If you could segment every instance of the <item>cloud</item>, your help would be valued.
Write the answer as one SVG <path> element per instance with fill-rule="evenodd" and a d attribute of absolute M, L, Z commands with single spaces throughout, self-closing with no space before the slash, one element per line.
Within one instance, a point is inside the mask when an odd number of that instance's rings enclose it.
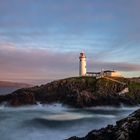
<path fill-rule="evenodd" d="M 27 48 L 29 49 L 13 47 L 12 44 L 10 47 L 9 44 L 2 45 L 1 43 L 0 48 L 0 67 L 1 65 L 0 73 L 1 73 L 0 77 L 10 78 L 14 78 L 15 76 L 21 79 L 24 78 L 30 78 L 34 79 L 43 78 L 41 79 L 47 78 L 51 78 L 53 79 L 58 77 L 65 76 L 69 75 L 69 76 L 73 73 L 75 74 L 77 68 L 75 67 L 78 65 L 75 65 L 76 54 L 72 53 L 68 53 L 62 54 L 64 53 L 58 53 L 45 49 L 39 49 Z"/>
<path fill-rule="evenodd" d="M 109 0 L 104 1 L 94 0 L 73 0 L 69 1 L 63 0 L 57 1 L 59 0 L 41 0 L 34 2 L 34 0 L 26 0 L 22 1 L 16 0 L 0 0 L 0 78 L 37 78 L 59 78 L 74 75 L 78 75 L 78 62 L 79 51 L 84 50 L 87 52 L 88 64 L 87 66 L 89 71 L 97 71 L 102 68 L 107 69 L 115 69 L 127 72 L 139 71 L 139 61 L 140 57 L 139 55 L 140 47 L 139 49 L 140 39 L 140 20 L 139 16 L 140 10 L 139 6 L 140 2 L 139 0 L 119 0 L 115 1 Z M 4 43 L 6 42 L 13 42 L 11 43 Z"/>
<path fill-rule="evenodd" d="M 57 33 L 56 39 L 61 34 L 64 36 L 68 36 L 71 34 L 77 35 L 80 41 L 82 33 L 87 37 L 90 33 L 92 36 L 97 35 L 103 35 L 106 40 L 106 36 L 110 36 L 108 41 L 110 44 L 112 38 L 117 36 L 118 45 L 122 44 L 122 39 L 126 43 L 132 41 L 140 43 L 140 32 L 139 28 L 140 20 L 139 16 L 140 10 L 139 5 L 139 1 L 137 0 L 130 1 L 126 0 L 119 0 L 115 1 L 109 0 L 104 1 L 90 0 L 76 0 L 78 1 L 73 0 L 69 1 L 61 0 L 58 3 L 58 0 L 46 1 L 42 0 L 34 2 L 34 0 L 23 0 L 25 1 L 12 0 L 14 1 L 8 0 L 0 1 L 0 31 L 8 32 L 10 40 L 15 41 L 22 40 L 27 43 L 27 38 L 34 38 L 34 36 L 41 36 L 37 38 L 39 39 L 43 36 L 50 37 L 48 36 L 54 37 Z M 40 34 L 36 33 L 35 29 L 43 32 Z M 21 39 L 16 40 L 17 36 Z M 24 32 L 29 31 L 27 34 Z M 4 36 L 8 36 L 7 34 Z M 12 34 L 11 36 L 10 31 Z M 92 39 L 95 40 L 95 38 Z"/>
<path fill-rule="evenodd" d="M 18 48 L 12 44 L 0 44 L 0 67 L 1 65 L 0 72 L 0 78 L 3 79 L 53 79 L 62 78 L 70 76 L 74 76 L 78 75 L 79 67 L 79 61 L 78 59 L 79 53 L 71 52 L 64 53 L 60 52 L 52 51 L 48 49 L 39 49 L 35 48 L 35 49 L 31 48 L 25 49 L 27 48 Z M 108 69 L 114 69 L 126 72 L 140 71 L 140 65 L 136 64 L 127 63 L 119 62 L 118 63 L 99 61 L 92 61 L 90 58 L 87 63 L 87 67 L 88 71 L 97 71 L 101 69 L 101 68 Z"/>
<path fill-rule="evenodd" d="M 93 70 L 100 71 L 102 69 L 109 69 L 114 70 L 112 69 L 121 71 L 126 72 L 136 72 L 140 71 L 140 65 L 139 64 L 122 62 L 116 62 L 112 63 L 114 62 L 110 62 L 96 61 L 98 62 L 94 61 L 90 61 L 92 62 L 88 62 L 89 68 L 90 70 L 95 69 Z"/>

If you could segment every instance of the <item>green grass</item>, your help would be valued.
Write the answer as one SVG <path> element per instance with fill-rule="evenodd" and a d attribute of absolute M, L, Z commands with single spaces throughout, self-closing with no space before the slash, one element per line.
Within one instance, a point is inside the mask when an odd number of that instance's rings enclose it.
<path fill-rule="evenodd" d="M 140 83 L 132 82 L 128 85 L 128 86 L 130 90 L 140 90 Z"/>
<path fill-rule="evenodd" d="M 128 85 L 129 91 L 128 96 L 134 99 L 140 103 L 140 83 L 132 82 L 131 81 Z"/>

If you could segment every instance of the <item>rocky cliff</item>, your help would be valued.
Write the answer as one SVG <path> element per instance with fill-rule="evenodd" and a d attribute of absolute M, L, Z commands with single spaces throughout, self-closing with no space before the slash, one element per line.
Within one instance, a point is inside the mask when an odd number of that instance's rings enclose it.
<path fill-rule="evenodd" d="M 119 121 L 117 121 L 115 126 L 111 125 L 109 125 L 106 127 L 98 130 L 94 130 L 88 133 L 85 137 L 81 138 L 79 138 L 75 136 L 68 139 L 66 140 L 140 140 L 140 109 L 136 111 L 130 115 L 126 118 Z"/>
<path fill-rule="evenodd" d="M 38 86 L 30 88 L 26 88 L 20 89 L 10 94 L 4 96 L 0 96 L 0 103 L 5 102 L 9 103 L 8 104 L 8 105 L 17 106 L 22 105 L 35 104 L 38 102 L 45 103 L 49 103 L 60 102 L 64 104 L 76 107 L 87 107 L 92 106 L 109 105 L 120 106 L 122 103 L 126 105 L 135 105 L 139 103 L 140 103 L 140 83 L 135 83 L 129 80 L 124 78 L 120 78 L 119 80 L 126 83 L 125 85 L 104 78 L 98 79 L 96 79 L 92 77 L 75 77 L 73 78 L 69 78 L 52 82 L 45 85 Z M 130 87 L 129 88 L 130 93 L 123 94 L 123 95 L 118 94 L 126 87 Z"/>

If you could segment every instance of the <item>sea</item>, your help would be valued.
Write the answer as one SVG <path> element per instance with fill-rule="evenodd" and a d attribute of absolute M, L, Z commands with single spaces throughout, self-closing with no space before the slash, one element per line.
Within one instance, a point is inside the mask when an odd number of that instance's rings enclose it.
<path fill-rule="evenodd" d="M 3 104 L 0 105 L 0 140 L 63 140 L 68 138 L 72 136 L 76 136 L 83 137 L 89 132 L 94 129 L 99 129 L 108 125 L 109 124 L 115 124 L 115 122 L 127 116 L 134 111 L 140 107 L 136 106 L 138 107 L 128 107 L 124 106 L 120 107 L 108 107 L 110 106 L 94 107 L 81 109 L 71 108 L 58 103 L 55 104 L 43 105 L 39 103 L 37 105 L 17 107 L 8 107 Z"/>
<path fill-rule="evenodd" d="M 0 87 L 0 95 L 5 95 L 13 92 L 18 89 L 20 88 L 17 87 Z"/>

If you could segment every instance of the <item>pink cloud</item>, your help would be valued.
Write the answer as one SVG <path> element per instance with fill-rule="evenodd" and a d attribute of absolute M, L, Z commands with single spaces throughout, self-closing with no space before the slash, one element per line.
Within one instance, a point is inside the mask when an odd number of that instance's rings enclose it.
<path fill-rule="evenodd" d="M 48 77 L 53 79 L 58 77 L 71 75 L 73 72 L 75 75 L 75 70 L 76 70 L 74 62 L 75 62 L 76 55 L 73 53 L 59 53 L 53 52 L 49 50 L 45 49 L 34 49 L 30 48 L 30 49 L 17 48 L 12 46 L 6 45 L 0 45 L 0 63 L 1 67 L 0 72 L 0 78 L 8 78 L 9 76 L 13 79 L 16 75 L 19 78 L 46 78 L 44 77 L 48 78 Z"/>
<path fill-rule="evenodd" d="M 133 63 L 119 62 L 113 62 L 115 63 L 111 62 L 97 61 L 92 61 L 88 63 L 90 69 L 94 68 L 94 69 L 98 71 L 99 70 L 101 70 L 101 68 L 104 69 L 112 69 L 121 71 L 126 72 L 135 72 L 133 71 L 137 72 L 135 71 L 140 71 L 140 65 L 138 64 Z"/>
<path fill-rule="evenodd" d="M 79 64 L 79 60 L 78 59 L 79 53 L 72 52 L 64 53 L 59 52 L 51 51 L 47 49 L 40 49 L 34 48 L 36 49 L 30 48 L 18 48 L 12 44 L 0 44 L 0 79 L 29 79 L 52 79 L 61 78 L 78 75 Z M 88 72 L 89 71 L 97 71 L 101 69 L 101 68 L 108 69 L 114 69 L 127 72 L 140 71 L 140 65 L 122 62 L 118 63 L 109 62 L 97 61 L 88 60 L 87 65 Z"/>

